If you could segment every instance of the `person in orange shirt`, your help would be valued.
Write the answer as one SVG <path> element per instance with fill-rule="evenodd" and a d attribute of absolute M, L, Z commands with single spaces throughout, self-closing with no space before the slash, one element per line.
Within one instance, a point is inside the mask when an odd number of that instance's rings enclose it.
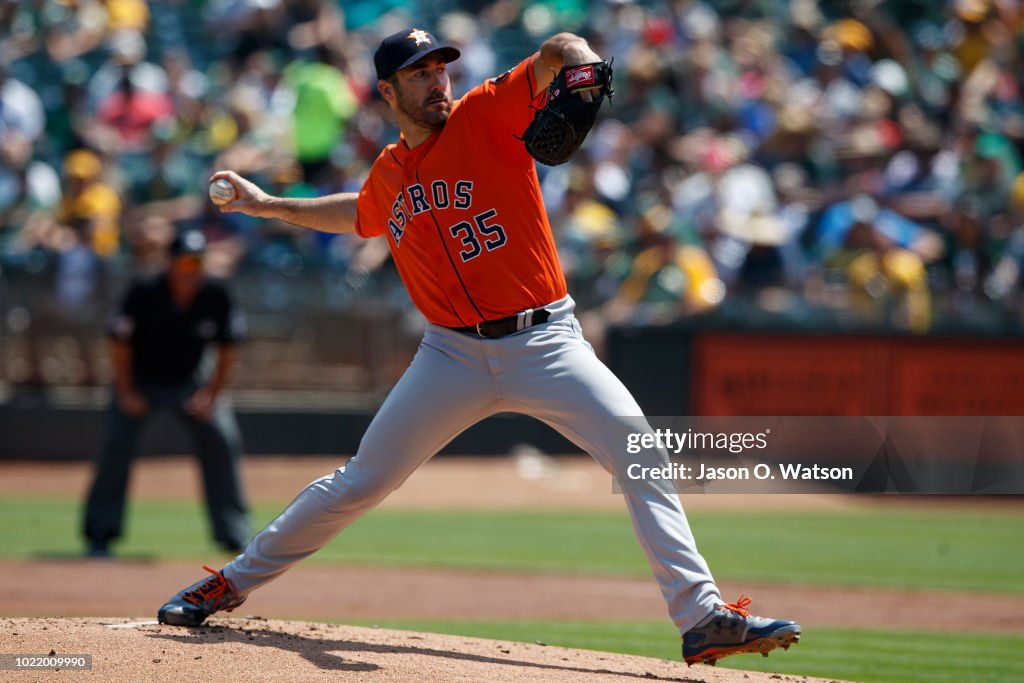
<path fill-rule="evenodd" d="M 594 457 L 620 484 L 637 534 L 683 640 L 683 657 L 688 663 L 707 662 L 742 652 L 765 652 L 797 642 L 801 630 L 796 622 L 755 617 L 746 610 L 750 598 L 726 605 L 701 555 L 671 482 L 631 477 L 631 466 L 662 468 L 669 462 L 664 448 L 628 449 L 631 438 L 652 432 L 631 394 L 591 350 L 573 313 L 542 200 L 534 163 L 519 139 L 561 67 L 601 61 L 585 40 L 569 33 L 556 34 L 519 65 L 453 101 L 446 67 L 460 53 L 416 27 L 386 37 L 375 54 L 379 91 L 398 121 L 402 139 L 382 150 L 360 192 L 303 199 L 274 197 L 232 171 L 215 172 L 210 181 L 225 178 L 235 186 L 236 198 L 221 208 L 325 231 L 386 238 L 404 284 L 429 324 L 418 353 L 371 422 L 356 454 L 343 468 L 313 482 L 224 569 L 176 594 L 157 612 L 160 623 L 195 627 L 216 611 L 235 609 L 253 591 L 317 550 L 401 484 L 415 470 L 463 430 L 494 413 L 510 411 L 531 415 L 549 424 Z"/>

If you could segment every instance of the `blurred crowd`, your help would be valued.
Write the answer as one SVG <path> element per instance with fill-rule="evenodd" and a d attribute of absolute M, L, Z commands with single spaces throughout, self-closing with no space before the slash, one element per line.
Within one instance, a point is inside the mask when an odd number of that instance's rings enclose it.
<path fill-rule="evenodd" d="M 206 180 L 212 169 L 231 168 L 278 194 L 304 196 L 357 189 L 381 147 L 397 138 L 397 130 L 375 87 L 371 55 L 381 36 L 409 25 L 425 25 L 463 51 L 451 69 L 456 97 L 534 51 L 546 37 L 564 29 L 586 36 L 600 55 L 614 57 L 615 93 L 580 154 L 568 165 L 538 170 L 569 284 L 593 332 L 605 324 L 664 323 L 686 316 L 781 317 L 811 325 L 853 321 L 923 333 L 949 323 L 1018 330 L 1022 313 L 1020 272 L 1024 261 L 1024 63 L 1024 6 L 1016 0 L 843 0 L 676 0 L 671 2 L 552 0 L 323 1 L 319 0 L 0 0 L 0 278 L 49 277 L 56 309 L 79 315 L 98 295 L 108 274 L 154 270 L 177 229 L 203 229 L 211 246 L 206 266 L 216 274 L 260 273 L 272 308 L 291 279 L 329 276 L 322 298 L 342 308 L 364 294 L 407 306 L 382 241 L 302 231 L 286 224 L 218 213 L 206 198 Z"/>

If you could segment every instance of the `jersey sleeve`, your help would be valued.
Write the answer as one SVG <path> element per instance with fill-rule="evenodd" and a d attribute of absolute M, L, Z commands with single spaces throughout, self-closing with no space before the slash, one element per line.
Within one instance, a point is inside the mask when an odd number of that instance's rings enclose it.
<path fill-rule="evenodd" d="M 130 288 L 122 300 L 119 311 L 111 319 L 108 326 L 108 335 L 111 339 L 129 344 L 134 338 L 138 324 L 138 320 L 143 311 L 145 300 L 144 293 L 141 285 L 136 282 Z"/>
<path fill-rule="evenodd" d="M 215 303 L 215 317 L 217 325 L 217 331 L 213 340 L 222 345 L 232 345 L 244 341 L 247 330 L 246 320 L 242 311 L 235 307 L 231 294 L 224 283 L 217 282 L 213 288 L 216 294 Z"/>
<path fill-rule="evenodd" d="M 539 54 L 535 54 L 520 62 L 517 66 L 502 74 L 486 81 L 469 92 L 462 100 L 475 125 L 482 127 L 488 143 L 504 154 L 521 154 L 525 159 L 529 159 L 521 137 L 535 115 L 534 106 L 540 107 L 547 93 L 537 91 L 533 65 Z"/>
<path fill-rule="evenodd" d="M 388 152 L 387 147 L 378 158 L 361 188 L 358 196 L 356 210 L 355 233 L 362 238 L 378 237 L 384 234 L 387 219 L 381 201 L 382 191 L 379 178 L 379 168 L 382 159 Z"/>
<path fill-rule="evenodd" d="M 374 220 L 378 214 L 369 181 L 361 188 L 357 202 L 355 233 L 363 238 L 369 238 L 379 236 L 384 233 L 379 220 Z"/>

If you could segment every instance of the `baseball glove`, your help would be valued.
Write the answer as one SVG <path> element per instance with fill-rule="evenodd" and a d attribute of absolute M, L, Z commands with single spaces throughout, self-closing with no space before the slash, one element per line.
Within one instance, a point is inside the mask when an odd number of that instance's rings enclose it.
<path fill-rule="evenodd" d="M 522 136 L 527 152 L 541 163 L 552 166 L 564 163 L 579 149 L 595 121 L 597 113 L 606 96 L 610 99 L 613 93 L 611 86 L 613 75 L 611 61 L 563 67 L 549 87 L 545 107 L 536 110 L 534 118 Z M 592 94 L 592 101 L 586 101 L 580 97 L 579 92 L 589 90 Z"/>

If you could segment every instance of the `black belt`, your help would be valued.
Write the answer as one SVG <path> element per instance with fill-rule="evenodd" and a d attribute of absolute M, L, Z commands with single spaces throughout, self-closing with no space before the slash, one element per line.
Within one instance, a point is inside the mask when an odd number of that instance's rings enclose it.
<path fill-rule="evenodd" d="M 498 338 L 547 322 L 551 316 L 550 311 L 543 309 L 531 309 L 503 318 L 481 322 L 476 325 L 456 328 L 448 328 L 462 333 L 485 338 Z"/>

